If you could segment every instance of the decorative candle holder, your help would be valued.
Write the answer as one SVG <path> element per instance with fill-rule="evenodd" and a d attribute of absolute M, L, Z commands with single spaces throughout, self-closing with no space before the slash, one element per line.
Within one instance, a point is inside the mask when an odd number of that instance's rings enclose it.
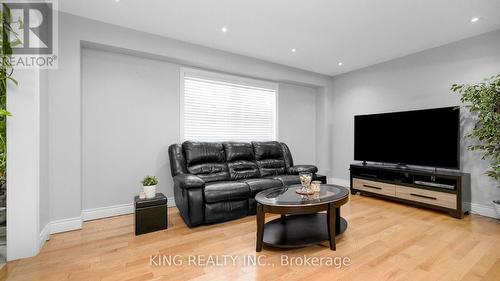
<path fill-rule="evenodd" d="M 312 192 L 317 193 L 319 193 L 321 188 L 321 181 L 312 181 L 311 184 L 311 188 Z"/>

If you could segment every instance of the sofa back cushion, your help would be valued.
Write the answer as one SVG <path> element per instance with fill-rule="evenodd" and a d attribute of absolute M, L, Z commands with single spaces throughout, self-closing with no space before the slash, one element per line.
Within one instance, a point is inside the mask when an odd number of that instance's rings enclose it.
<path fill-rule="evenodd" d="M 238 180 L 243 179 L 260 177 L 260 173 L 257 165 L 255 162 L 255 158 L 252 144 L 243 142 L 228 142 L 223 144 L 226 155 L 229 172 L 231 180 Z"/>
<path fill-rule="evenodd" d="M 284 155 L 281 144 L 275 141 L 271 141 L 269 142 L 252 142 L 256 162 L 262 177 L 273 175 L 286 174 Z"/>
<path fill-rule="evenodd" d="M 223 145 L 220 143 L 198 142 L 187 141 L 182 144 L 186 162 L 187 171 L 200 177 L 206 182 L 229 180 L 230 179 Z"/>

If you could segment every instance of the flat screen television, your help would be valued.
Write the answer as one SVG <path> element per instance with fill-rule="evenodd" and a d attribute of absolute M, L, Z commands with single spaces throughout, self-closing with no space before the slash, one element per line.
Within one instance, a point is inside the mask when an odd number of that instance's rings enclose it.
<path fill-rule="evenodd" d="M 455 107 L 442 108 L 364 115 L 358 115 L 354 117 L 354 160 L 390 163 L 459 169 L 460 128 L 459 114 L 459 108 Z"/>

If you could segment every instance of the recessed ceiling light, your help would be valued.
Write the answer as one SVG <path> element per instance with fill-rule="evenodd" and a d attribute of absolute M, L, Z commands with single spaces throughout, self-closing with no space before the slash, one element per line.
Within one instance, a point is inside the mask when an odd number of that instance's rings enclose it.
<path fill-rule="evenodd" d="M 344 64 L 342 62 L 338 62 L 338 66 L 342 66 Z"/>
<path fill-rule="evenodd" d="M 479 19 L 479 17 L 473 17 L 471 20 L 472 23 L 474 23 L 478 21 Z"/>
<path fill-rule="evenodd" d="M 116 2 L 120 2 L 120 0 L 113 0 Z"/>
<path fill-rule="evenodd" d="M 295 53 L 297 51 L 294 47 L 293 49 L 292 47 L 291 52 Z"/>
<path fill-rule="evenodd" d="M 222 27 L 221 30 L 224 34 L 225 33 L 228 31 L 227 27 Z"/>

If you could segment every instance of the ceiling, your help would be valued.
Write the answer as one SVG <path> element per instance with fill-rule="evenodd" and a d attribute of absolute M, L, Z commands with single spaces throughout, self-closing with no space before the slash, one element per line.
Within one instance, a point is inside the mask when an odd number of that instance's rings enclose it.
<path fill-rule="evenodd" d="M 58 2 L 60 10 L 76 15 L 197 44 L 332 76 L 392 59 L 500 28 L 500 1 L 496 0 L 277 0 L 118 0 L 63 0 Z M 471 22 L 472 17 L 480 17 L 476 23 Z M 228 28 L 226 33 L 221 31 L 222 26 Z"/>

